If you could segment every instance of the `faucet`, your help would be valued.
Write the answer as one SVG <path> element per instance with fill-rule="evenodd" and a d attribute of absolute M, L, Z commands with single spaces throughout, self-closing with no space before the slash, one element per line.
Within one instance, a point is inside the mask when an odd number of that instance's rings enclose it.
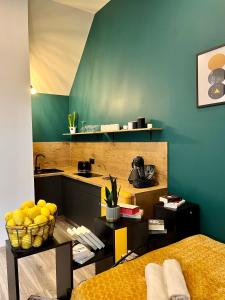
<path fill-rule="evenodd" d="M 40 163 L 38 167 L 38 158 L 41 157 L 45 158 L 45 155 L 41 154 L 37 154 L 35 157 L 35 172 L 37 172 L 40 168 Z"/>

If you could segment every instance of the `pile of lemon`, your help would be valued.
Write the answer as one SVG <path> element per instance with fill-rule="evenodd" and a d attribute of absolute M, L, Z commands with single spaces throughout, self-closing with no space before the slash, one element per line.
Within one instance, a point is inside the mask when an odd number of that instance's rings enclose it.
<path fill-rule="evenodd" d="M 41 199 L 37 202 L 37 206 L 33 201 L 27 201 L 23 202 L 19 209 L 5 214 L 6 227 L 12 247 L 16 248 L 20 248 L 28 250 L 32 247 L 40 247 L 45 240 L 53 233 L 55 221 L 55 215 L 57 211 L 57 206 L 53 203 L 46 203 L 46 201 Z"/>

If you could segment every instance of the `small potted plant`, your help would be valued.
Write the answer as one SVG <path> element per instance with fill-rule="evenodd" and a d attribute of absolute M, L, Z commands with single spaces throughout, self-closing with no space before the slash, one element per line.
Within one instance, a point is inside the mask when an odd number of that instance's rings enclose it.
<path fill-rule="evenodd" d="M 76 123 L 76 112 L 74 112 L 69 114 L 68 115 L 68 122 L 70 133 L 73 134 L 76 132 L 75 121 Z"/>
<path fill-rule="evenodd" d="M 109 222 L 113 222 L 117 221 L 120 217 L 120 208 L 118 205 L 119 192 L 117 189 L 117 179 L 112 177 L 113 176 L 108 176 L 110 177 L 111 187 L 111 192 L 106 186 L 105 188 L 105 192 L 106 198 L 105 200 L 107 205 L 106 208 L 106 220 Z"/>

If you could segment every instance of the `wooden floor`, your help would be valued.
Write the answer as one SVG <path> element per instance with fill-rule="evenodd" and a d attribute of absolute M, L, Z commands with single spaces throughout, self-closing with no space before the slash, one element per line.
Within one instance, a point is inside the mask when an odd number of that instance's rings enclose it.
<path fill-rule="evenodd" d="M 20 300 L 27 300 L 30 295 L 38 295 L 47 297 L 56 298 L 55 269 L 55 250 L 52 250 L 24 258 L 19 261 L 20 294 Z M 8 300 L 7 274 L 6 265 L 5 248 L 0 248 L 0 300 Z M 91 265 L 74 271 L 74 288 L 83 281 L 95 275 L 95 265 Z M 62 217 L 57 220 L 54 236 L 58 239 L 65 239 L 65 236 L 69 237 L 66 232 L 66 228 L 71 225 L 66 222 Z"/>

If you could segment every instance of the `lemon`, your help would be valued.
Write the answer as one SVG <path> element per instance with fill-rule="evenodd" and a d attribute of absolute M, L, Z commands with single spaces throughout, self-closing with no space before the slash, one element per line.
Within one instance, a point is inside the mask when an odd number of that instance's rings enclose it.
<path fill-rule="evenodd" d="M 6 222 L 10 220 L 10 218 L 11 220 L 13 216 L 13 212 L 7 212 L 4 216 Z"/>
<path fill-rule="evenodd" d="M 32 246 L 37 248 L 41 246 L 43 241 L 42 237 L 38 236 L 35 236 L 34 240 L 32 244 Z"/>
<path fill-rule="evenodd" d="M 46 207 L 42 207 L 41 210 L 41 215 L 43 215 L 47 217 L 47 219 L 50 215 L 50 210 Z"/>
<path fill-rule="evenodd" d="M 41 199 L 37 202 L 37 206 L 41 207 L 45 207 L 46 205 L 46 201 L 42 199 Z"/>
<path fill-rule="evenodd" d="M 57 205 L 53 203 L 47 203 L 46 206 L 50 211 L 51 215 L 54 215 L 56 213 L 57 209 Z"/>
<path fill-rule="evenodd" d="M 10 227 L 15 227 L 16 225 L 15 221 L 13 220 L 15 219 L 9 219 L 7 222 L 7 226 Z"/>
<path fill-rule="evenodd" d="M 31 208 L 35 206 L 33 205 L 35 205 L 33 201 L 29 200 L 27 201 L 26 201 L 22 203 L 20 208 L 23 209 L 27 208 Z"/>
<path fill-rule="evenodd" d="M 35 207 L 29 208 L 27 216 L 31 219 L 33 219 L 37 216 L 40 215 L 41 210 L 40 209 L 38 206 L 33 206 Z"/>
<path fill-rule="evenodd" d="M 52 221 L 56 218 L 52 215 L 49 216 L 49 221 Z"/>
<path fill-rule="evenodd" d="M 29 208 L 27 207 L 23 209 L 24 215 L 27 216 L 28 216 Z"/>
<path fill-rule="evenodd" d="M 20 246 L 20 243 L 18 238 L 17 235 L 14 234 L 10 234 L 9 237 L 12 247 L 17 248 Z"/>
<path fill-rule="evenodd" d="M 46 239 L 47 241 L 47 239 L 49 235 L 48 234 L 44 234 L 43 237 L 44 242 Z"/>
<path fill-rule="evenodd" d="M 20 226 L 16 226 L 14 230 L 10 230 L 12 231 L 10 232 L 18 238 L 22 238 L 26 233 L 26 228 Z"/>
<path fill-rule="evenodd" d="M 32 245 L 32 242 L 31 235 L 27 234 L 22 238 L 22 248 L 25 249 L 30 249 Z"/>
<path fill-rule="evenodd" d="M 16 225 L 20 225 L 19 226 L 23 225 L 24 220 L 25 216 L 23 211 L 21 210 L 17 210 L 13 212 L 13 220 L 15 221 Z"/>
<path fill-rule="evenodd" d="M 35 224 L 30 224 L 27 229 L 28 234 L 35 235 L 38 233 L 39 229 L 37 225 Z"/>
<path fill-rule="evenodd" d="M 37 225 L 41 225 L 39 224 L 45 223 L 49 220 L 48 219 L 46 216 L 42 215 L 39 215 L 34 218 L 34 223 Z"/>
<path fill-rule="evenodd" d="M 24 226 L 26 226 L 26 227 L 32 224 L 32 220 L 28 217 L 25 217 L 24 222 Z"/>

